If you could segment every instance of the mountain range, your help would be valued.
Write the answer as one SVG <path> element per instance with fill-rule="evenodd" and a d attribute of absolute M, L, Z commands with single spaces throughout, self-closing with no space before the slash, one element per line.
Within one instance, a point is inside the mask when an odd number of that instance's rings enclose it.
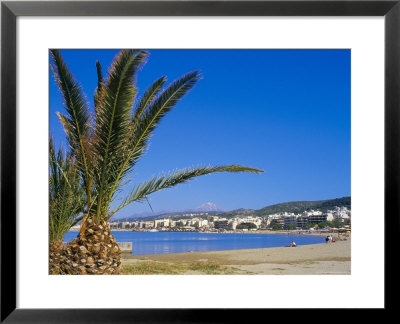
<path fill-rule="evenodd" d="M 121 220 L 132 221 L 141 219 L 142 220 L 152 220 L 157 218 L 168 217 L 174 218 L 181 217 L 185 214 L 195 214 L 206 213 L 215 214 L 221 217 L 229 218 L 247 216 L 247 215 L 260 216 L 260 217 L 283 212 L 294 213 L 300 213 L 311 210 L 320 210 L 325 212 L 336 207 L 346 207 L 351 209 L 351 197 L 342 197 L 333 199 L 313 201 L 298 201 L 281 203 L 267 206 L 260 209 L 238 209 L 230 211 L 225 210 L 214 203 L 210 202 L 205 203 L 195 208 L 178 211 L 170 211 L 166 210 L 154 213 L 144 213 L 136 214 L 126 217 L 113 218 L 112 221 Z"/>
<path fill-rule="evenodd" d="M 194 212 L 192 213 L 210 212 L 225 212 L 226 210 L 218 206 L 214 203 L 210 202 L 207 202 L 198 207 L 193 209 L 189 209 L 184 211 L 185 213 L 189 213 Z"/>
<path fill-rule="evenodd" d="M 343 198 L 338 198 L 326 200 L 310 201 L 298 201 L 281 203 L 268 206 L 257 210 L 249 209 L 240 209 L 226 212 L 219 215 L 219 216 L 228 218 L 233 217 L 249 215 L 259 216 L 261 217 L 274 214 L 281 213 L 285 212 L 298 214 L 304 212 L 304 211 L 317 210 L 324 212 L 334 209 L 336 207 L 346 207 L 351 210 L 351 197 L 341 197 Z"/>
<path fill-rule="evenodd" d="M 178 211 L 164 210 L 157 212 L 146 212 L 134 214 L 130 215 L 132 216 L 125 217 L 127 216 L 121 217 L 113 217 L 112 220 L 121 220 L 121 219 L 125 220 L 144 218 L 155 218 L 162 215 L 171 215 L 192 213 L 196 214 L 208 212 L 209 213 L 225 212 L 226 210 L 218 206 L 214 203 L 210 202 L 207 202 L 195 208 L 182 210 Z"/>

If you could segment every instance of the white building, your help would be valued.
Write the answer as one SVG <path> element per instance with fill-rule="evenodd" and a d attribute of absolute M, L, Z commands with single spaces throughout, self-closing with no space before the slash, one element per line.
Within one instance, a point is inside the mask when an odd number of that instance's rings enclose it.
<path fill-rule="evenodd" d="M 154 227 L 156 228 L 165 227 L 169 227 L 170 225 L 170 219 L 166 219 L 167 218 L 163 219 L 160 219 L 154 220 Z"/>
<path fill-rule="evenodd" d="M 334 207 L 336 208 L 332 211 L 330 211 L 333 215 L 334 218 L 340 220 L 338 221 L 344 222 L 350 220 L 351 216 L 351 211 L 346 207 Z"/>

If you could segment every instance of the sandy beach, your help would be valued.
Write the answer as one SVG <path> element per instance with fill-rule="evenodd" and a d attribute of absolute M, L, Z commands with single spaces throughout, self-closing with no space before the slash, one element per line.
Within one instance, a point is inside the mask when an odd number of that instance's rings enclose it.
<path fill-rule="evenodd" d="M 322 274 L 342 275 L 351 273 L 351 240 L 348 236 L 346 240 L 342 240 L 329 244 L 317 244 L 292 247 L 263 248 L 255 249 L 231 250 L 203 252 L 192 252 L 168 254 L 148 255 L 133 256 L 131 255 L 124 255 L 122 261 L 122 266 L 133 266 L 144 262 L 162 265 L 163 264 L 178 266 L 193 264 L 213 264 L 224 270 L 220 274 L 266 274 L 279 275 L 283 274 L 292 275 L 304 275 L 309 274 L 313 275 Z M 183 268 L 178 274 L 205 274 L 204 272 Z"/>

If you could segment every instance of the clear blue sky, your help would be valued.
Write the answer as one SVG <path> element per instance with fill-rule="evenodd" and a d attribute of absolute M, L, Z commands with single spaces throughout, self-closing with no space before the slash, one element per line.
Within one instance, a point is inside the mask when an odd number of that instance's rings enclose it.
<path fill-rule="evenodd" d="M 157 78 L 165 74 L 170 82 L 184 73 L 199 69 L 204 77 L 162 121 L 151 140 L 150 148 L 138 165 L 132 182 L 145 180 L 162 172 L 191 166 L 239 164 L 265 169 L 264 174 L 210 174 L 173 188 L 158 192 L 149 197 L 154 211 L 188 209 L 210 201 L 225 209 L 250 208 L 258 209 L 271 204 L 290 201 L 330 199 L 350 195 L 351 121 L 351 50 L 149 50 L 150 55 L 147 63 L 138 74 L 139 96 Z M 95 63 L 98 59 L 102 63 L 104 76 L 117 50 L 61 50 L 62 54 L 70 69 L 82 86 L 92 110 L 94 89 L 98 86 Z M 56 143 L 66 145 L 64 133 L 55 113 L 65 111 L 53 77 L 50 72 L 50 130 L 55 137 Z M 116 216 L 125 217 L 135 213 L 151 211 L 146 203 L 137 203 L 123 209 Z"/>

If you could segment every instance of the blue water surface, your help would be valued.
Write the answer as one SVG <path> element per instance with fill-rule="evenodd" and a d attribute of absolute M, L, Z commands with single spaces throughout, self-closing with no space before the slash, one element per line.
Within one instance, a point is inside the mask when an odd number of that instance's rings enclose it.
<path fill-rule="evenodd" d="M 112 232 L 117 242 L 132 242 L 132 255 L 164 254 L 186 252 L 213 251 L 241 249 L 263 248 L 288 246 L 293 240 L 298 245 L 304 245 L 324 243 L 324 237 L 281 234 L 267 234 L 213 233 L 183 232 L 132 232 L 114 231 Z M 76 238 L 78 232 L 70 232 L 65 233 L 64 242 L 68 242 Z"/>

